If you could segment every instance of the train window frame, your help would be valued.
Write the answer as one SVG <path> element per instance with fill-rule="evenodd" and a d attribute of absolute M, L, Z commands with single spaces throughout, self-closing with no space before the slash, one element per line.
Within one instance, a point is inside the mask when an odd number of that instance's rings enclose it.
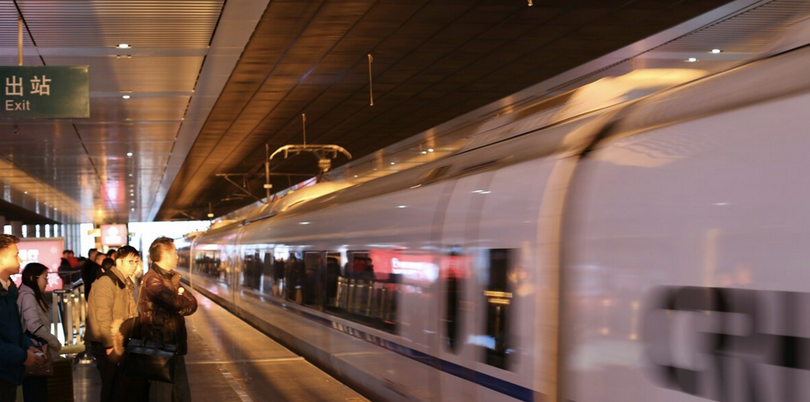
<path fill-rule="evenodd" d="M 304 275 L 304 280 L 301 285 L 302 293 L 302 305 L 323 311 L 324 307 L 323 299 L 325 290 L 323 284 L 324 274 L 325 268 L 324 251 L 306 251 L 303 253 Z"/>
<path fill-rule="evenodd" d="M 483 335 L 492 340 L 492 345 L 483 345 L 483 362 L 488 365 L 509 371 L 514 365 L 513 352 L 516 348 L 513 344 L 512 329 L 514 319 L 511 306 L 514 301 L 514 293 L 509 279 L 519 258 L 517 254 L 518 250 L 506 248 L 484 249 L 485 255 L 483 260 L 486 265 L 481 279 L 487 281 L 483 285 L 484 308 Z"/>
<path fill-rule="evenodd" d="M 448 249 L 445 256 L 447 263 L 445 267 L 444 284 L 445 302 L 443 314 L 444 327 L 444 345 L 451 352 L 459 355 L 462 343 L 457 341 L 462 338 L 462 326 L 461 302 L 463 295 L 465 283 L 463 273 L 456 271 L 465 270 L 463 266 L 459 267 L 455 265 L 460 262 L 458 257 L 462 257 L 461 264 L 463 264 L 463 249 L 459 246 L 453 246 Z"/>

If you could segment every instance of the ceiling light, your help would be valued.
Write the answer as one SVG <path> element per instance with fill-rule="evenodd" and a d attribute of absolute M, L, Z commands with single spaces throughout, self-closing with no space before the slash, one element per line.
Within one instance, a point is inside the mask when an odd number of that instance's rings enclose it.
<path fill-rule="evenodd" d="M 208 213 L 207 216 L 209 218 L 214 218 L 214 214 L 212 213 Z"/>
<path fill-rule="evenodd" d="M 127 176 L 132 177 L 133 177 L 133 173 L 132 175 L 131 173 Z"/>
<path fill-rule="evenodd" d="M 434 149 L 433 148 L 429 148 L 428 151 L 429 152 L 434 152 Z"/>
<path fill-rule="evenodd" d="M 698 60 L 698 59 L 694 57 L 691 57 L 686 60 L 688 62 L 694 63 L 692 62 L 697 62 Z"/>
<path fill-rule="evenodd" d="M 117 44 L 117 48 L 122 49 L 127 49 L 131 48 L 130 44 L 122 43 L 118 45 Z"/>
<path fill-rule="evenodd" d="M 718 54 L 722 52 L 722 50 L 720 49 L 713 49 L 712 48 L 711 53 L 716 54 Z"/>
<path fill-rule="evenodd" d="M 29 191 L 24 191 L 24 195 L 25 193 L 27 196 L 28 192 Z"/>
<path fill-rule="evenodd" d="M 390 162 L 391 165 L 395 165 L 395 162 Z"/>
<path fill-rule="evenodd" d="M 399 209 L 403 209 L 407 207 L 404 205 L 399 205 L 398 207 Z"/>
<path fill-rule="evenodd" d="M 131 208 L 131 212 L 132 210 L 134 213 L 135 209 L 136 208 Z"/>
<path fill-rule="evenodd" d="M 131 98 L 131 95 L 122 95 L 122 98 L 126 100 Z"/>
<path fill-rule="evenodd" d="M 300 225 L 308 225 L 312 222 L 299 222 Z"/>
<path fill-rule="evenodd" d="M 131 152 L 127 152 L 126 156 L 127 155 L 129 157 L 133 156 L 133 153 Z"/>

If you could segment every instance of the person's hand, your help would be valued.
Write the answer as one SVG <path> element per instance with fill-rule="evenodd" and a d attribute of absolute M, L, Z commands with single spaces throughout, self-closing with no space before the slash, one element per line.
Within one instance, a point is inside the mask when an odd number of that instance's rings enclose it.
<path fill-rule="evenodd" d="M 109 356 L 113 351 L 115 349 L 111 348 L 107 348 L 106 350 L 106 354 Z"/>
<path fill-rule="evenodd" d="M 34 347 L 30 347 L 27 351 L 27 357 L 24 363 L 26 367 L 34 366 L 43 364 L 45 361 L 45 357 L 43 352 L 38 349 Z"/>

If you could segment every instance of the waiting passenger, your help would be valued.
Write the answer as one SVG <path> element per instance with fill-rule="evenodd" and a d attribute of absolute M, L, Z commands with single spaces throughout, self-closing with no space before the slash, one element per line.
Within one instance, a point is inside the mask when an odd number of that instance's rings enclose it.
<path fill-rule="evenodd" d="M 95 248 L 89 250 L 87 259 L 81 267 L 81 276 L 84 284 L 85 292 L 85 300 L 89 299 L 89 294 L 93 283 L 100 274 L 100 265 L 95 262 L 96 256 L 100 254 Z"/>
<path fill-rule="evenodd" d="M 109 272 L 115 265 L 115 260 L 111 258 L 104 257 L 102 260 L 101 265 L 102 274 Z"/>
<path fill-rule="evenodd" d="M 30 338 L 41 346 L 46 345 L 52 359 L 58 358 L 61 345 L 57 337 L 50 333 L 51 323 L 49 311 L 51 306 L 44 294 L 48 281 L 48 268 L 42 264 L 33 262 L 27 264 L 22 274 L 22 283 L 19 289 L 18 301 L 21 316 L 23 329 Z M 47 402 L 47 376 L 33 376 L 29 375 L 23 379 L 23 394 L 25 402 Z"/>
<path fill-rule="evenodd" d="M 19 251 L 16 245 L 20 240 L 16 236 L 6 235 L 0 235 L 0 344 L 2 348 L 0 355 L 0 402 L 16 402 L 17 386 L 22 383 L 26 367 L 44 363 L 44 358 L 36 354 L 41 352 L 34 348 L 31 339 L 24 335 L 21 323 L 21 318 L 17 303 L 18 292 L 15 283 L 11 281 L 10 276 L 19 272 L 20 264 L 22 260 L 19 256 Z"/>
<path fill-rule="evenodd" d="M 116 252 L 115 266 L 110 268 L 106 273 L 95 281 L 90 295 L 87 315 L 88 323 L 87 339 L 91 342 L 91 346 L 102 381 L 100 402 L 143 401 L 147 399 L 148 383 L 144 380 L 125 376 L 120 361 L 124 351 L 124 343 L 128 334 L 121 334 L 120 329 L 124 321 L 138 315 L 137 308 L 133 295 L 134 285 L 131 279 L 136 269 L 140 268 L 140 255 L 136 249 L 130 246 L 124 246 Z"/>
<path fill-rule="evenodd" d="M 189 291 L 180 284 L 181 275 L 175 271 L 179 258 L 172 238 L 160 237 L 153 241 L 149 249 L 149 256 L 152 263 L 149 270 L 143 277 L 139 299 L 141 332 L 146 341 L 159 341 L 165 344 L 174 344 L 178 347 L 175 359 L 174 383 L 150 381 L 149 401 L 154 402 L 191 402 L 191 397 L 184 357 L 187 352 L 187 334 L 184 317 L 193 314 L 197 308 L 197 300 Z M 156 334 L 160 334 L 161 340 L 152 339 Z"/>

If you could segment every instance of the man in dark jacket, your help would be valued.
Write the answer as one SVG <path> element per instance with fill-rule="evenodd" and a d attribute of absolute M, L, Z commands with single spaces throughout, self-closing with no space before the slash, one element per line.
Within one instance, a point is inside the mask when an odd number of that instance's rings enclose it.
<path fill-rule="evenodd" d="M 19 272 L 21 261 L 16 244 L 19 240 L 16 236 L 0 235 L 0 402 L 16 402 L 16 388 L 22 381 L 25 374 L 25 367 L 44 363 L 45 359 L 41 352 L 34 347 L 32 342 L 23 332 L 19 310 L 16 302 L 18 293 L 16 285 L 11 281 L 10 276 Z"/>
<path fill-rule="evenodd" d="M 180 285 L 181 275 L 174 271 L 178 261 L 177 251 L 172 239 L 165 237 L 160 237 L 153 242 L 149 249 L 149 255 L 152 262 L 149 271 L 143 278 L 139 298 L 141 332 L 143 337 L 148 339 L 159 336 L 163 339 L 152 339 L 177 346 L 177 351 L 173 384 L 150 381 L 150 402 L 190 402 L 191 398 L 186 369 L 183 356 L 187 353 L 187 335 L 184 316 L 193 314 L 197 308 L 197 300 L 189 291 Z"/>

